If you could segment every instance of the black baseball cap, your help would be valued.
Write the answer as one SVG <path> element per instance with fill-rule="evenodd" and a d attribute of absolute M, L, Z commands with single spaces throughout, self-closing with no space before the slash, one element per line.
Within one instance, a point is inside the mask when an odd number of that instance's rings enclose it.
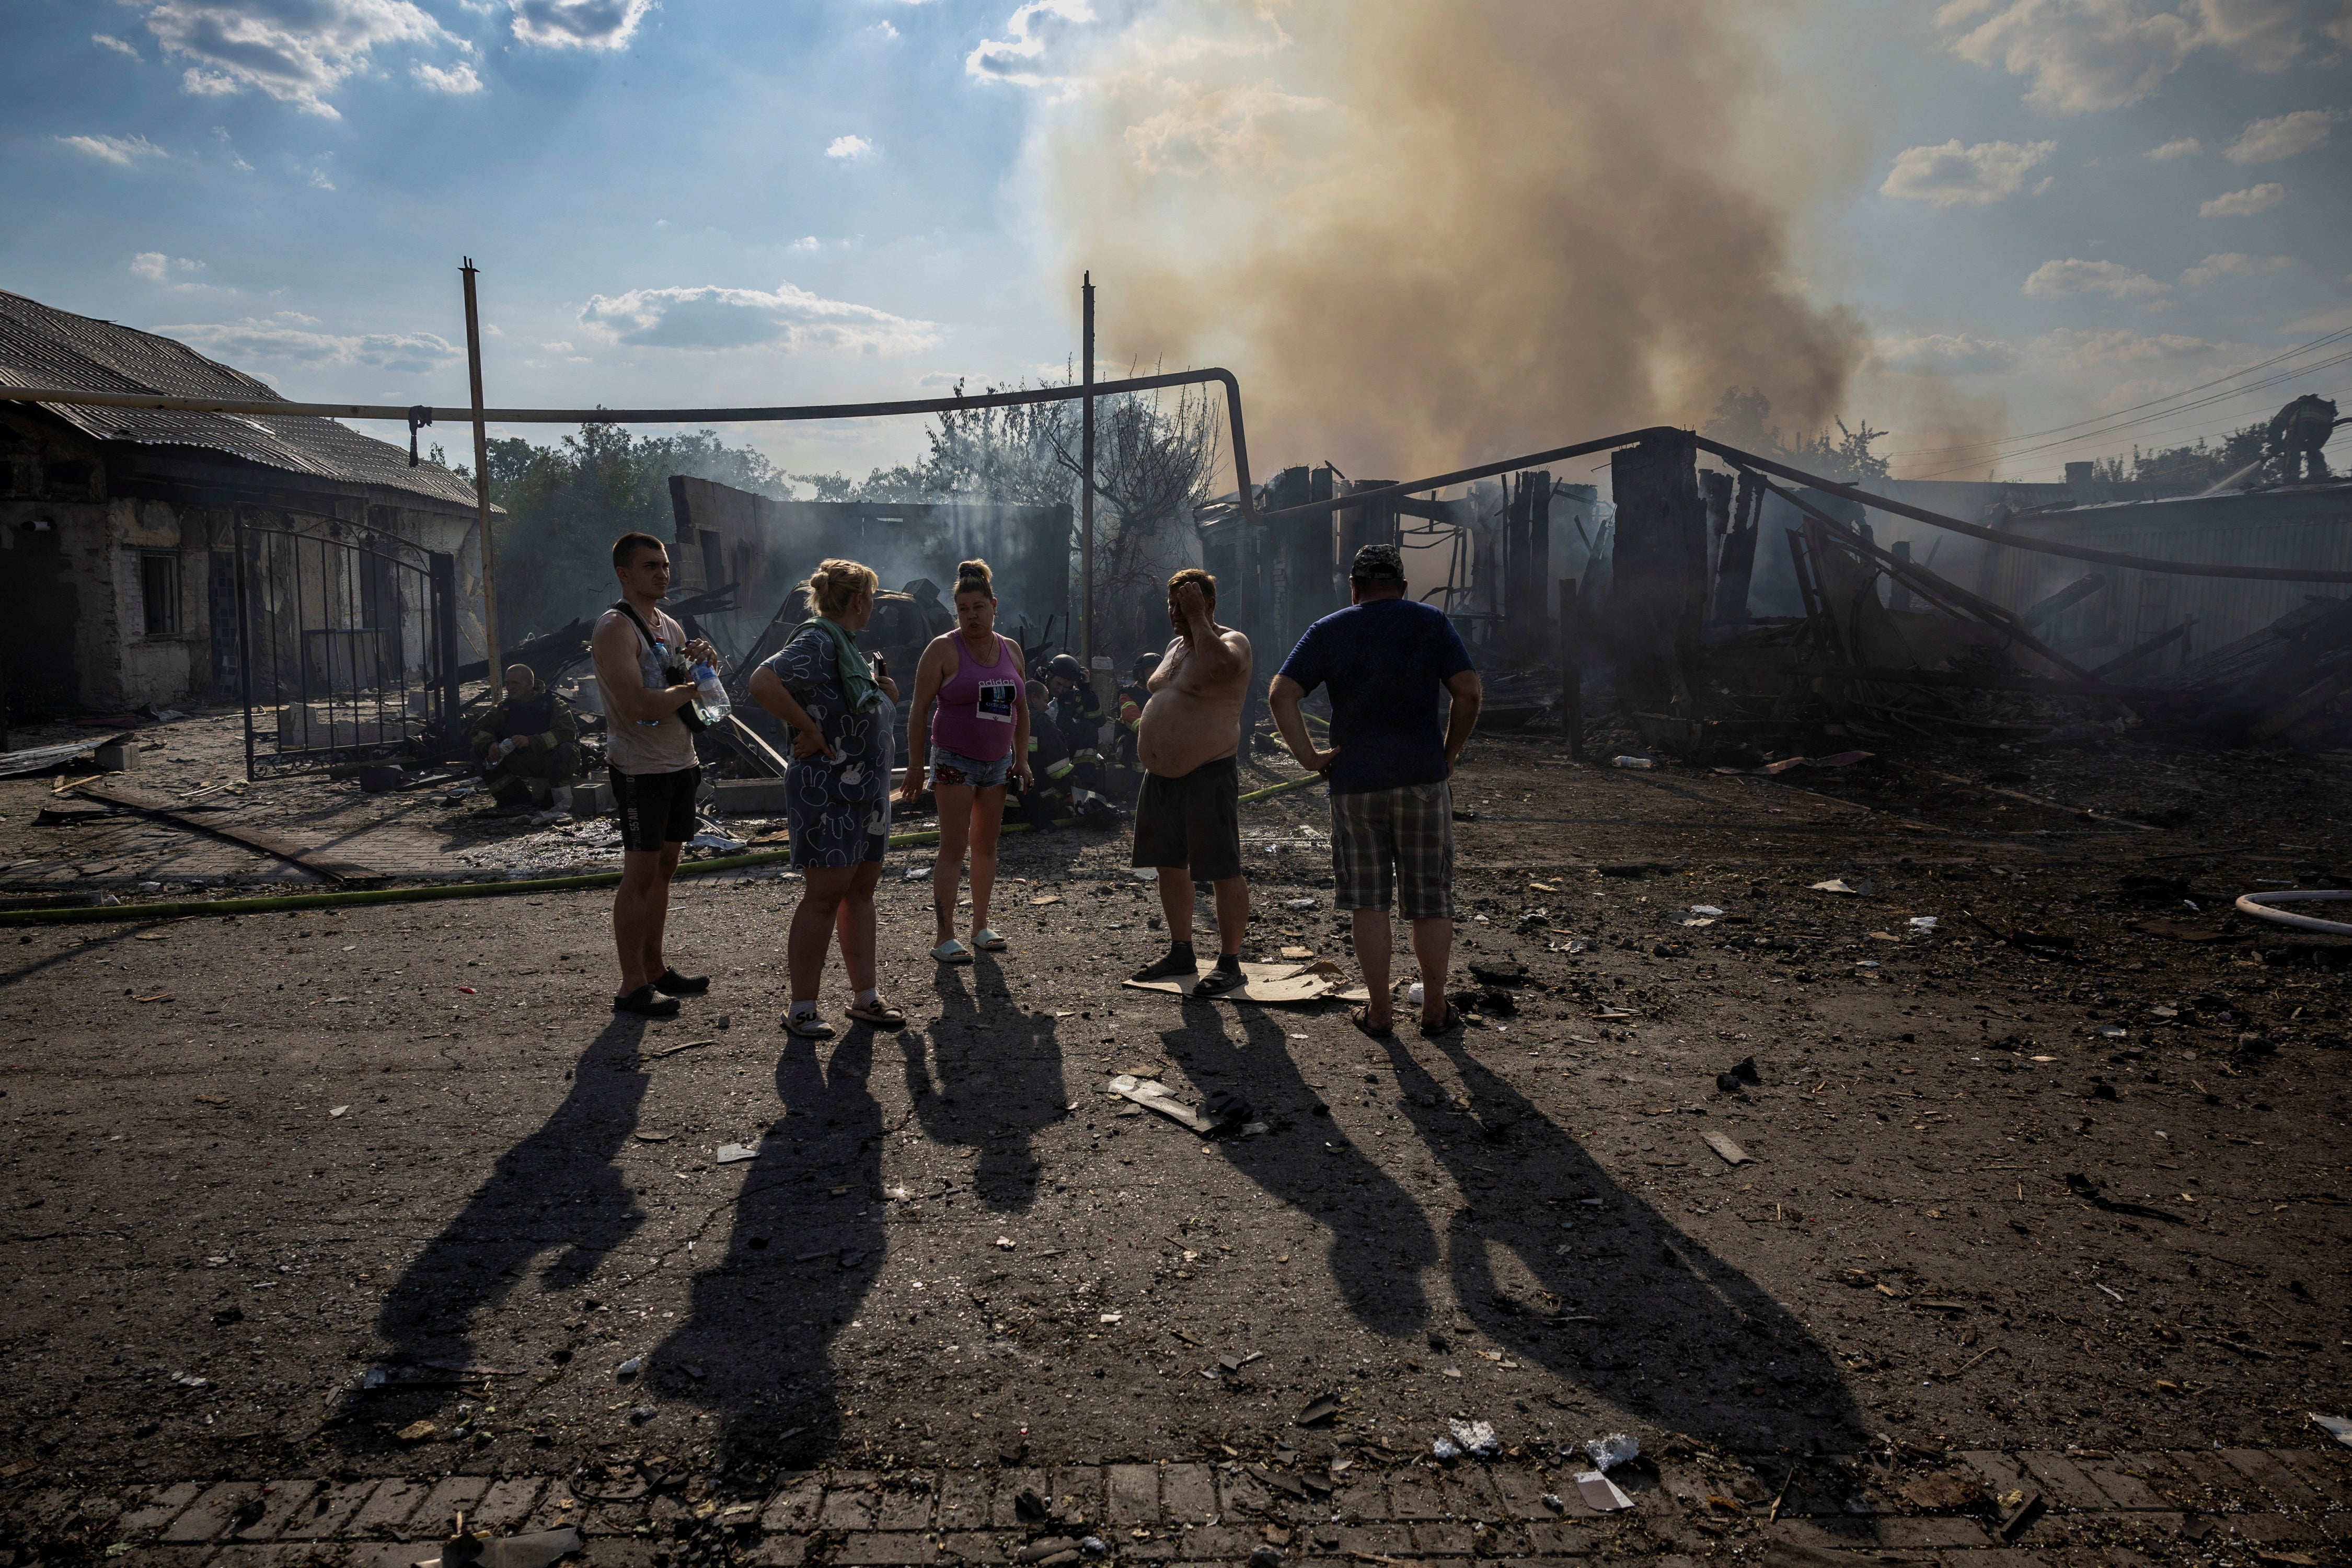
<path fill-rule="evenodd" d="M 1363 546 L 1356 552 L 1350 570 L 1350 576 L 1360 581 L 1404 580 L 1400 551 L 1396 545 L 1386 543 L 1370 543 Z"/>

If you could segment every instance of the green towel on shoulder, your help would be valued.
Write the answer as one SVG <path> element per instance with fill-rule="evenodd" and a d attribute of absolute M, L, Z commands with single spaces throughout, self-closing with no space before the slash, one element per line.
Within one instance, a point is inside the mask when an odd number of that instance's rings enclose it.
<path fill-rule="evenodd" d="M 828 632 L 835 644 L 839 676 L 848 704 L 853 711 L 877 711 L 887 699 L 873 680 L 866 658 L 858 647 L 852 634 L 836 622 L 822 616 L 809 618 L 794 628 L 793 637 L 814 627 Z"/>

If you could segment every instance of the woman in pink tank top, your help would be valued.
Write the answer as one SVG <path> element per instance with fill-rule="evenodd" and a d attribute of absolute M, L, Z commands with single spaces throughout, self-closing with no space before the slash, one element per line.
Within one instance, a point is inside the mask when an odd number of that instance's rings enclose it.
<path fill-rule="evenodd" d="M 1007 943 L 987 922 L 1008 778 L 1016 778 L 1025 791 L 1034 784 L 1027 761 L 1029 725 L 1025 673 L 1019 646 L 993 631 L 997 605 L 987 564 L 976 560 L 961 563 L 953 599 L 959 626 L 929 643 L 919 662 L 909 715 L 909 761 L 899 798 L 911 805 L 924 788 L 926 756 L 941 833 L 932 876 L 937 940 L 931 954 L 940 963 L 970 963 L 975 951 L 1003 951 Z M 954 913 L 967 852 L 971 862 L 973 931 L 969 946 L 956 936 Z"/>

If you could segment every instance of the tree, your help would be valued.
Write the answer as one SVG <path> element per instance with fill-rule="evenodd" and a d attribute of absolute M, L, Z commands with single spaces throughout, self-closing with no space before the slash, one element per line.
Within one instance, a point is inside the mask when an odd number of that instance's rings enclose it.
<path fill-rule="evenodd" d="M 1840 482 L 1861 485 L 1890 477 L 1890 460 L 1871 451 L 1872 444 L 1890 432 L 1872 428 L 1865 417 L 1856 429 L 1849 429 L 1841 419 L 1832 419 L 1840 437 L 1833 442 L 1826 432 L 1799 433 L 1784 441 L 1781 430 L 1770 422 L 1771 405 L 1768 395 L 1753 386 L 1745 391 L 1727 386 L 1704 430 L 1706 434 L 1724 443 Z"/>
<path fill-rule="evenodd" d="M 1185 387 L 1171 405 L 1156 394 L 1125 394 L 1097 398 L 1096 493 L 1098 502 L 1094 570 L 1099 646 L 1125 647 L 1140 635 L 1143 622 L 1157 619 L 1156 567 L 1172 553 L 1163 538 L 1171 528 L 1189 527 L 1193 508 L 1208 499 L 1222 451 L 1218 405 L 1201 389 Z M 792 481 L 811 487 L 818 500 L 880 502 L 981 500 L 1013 504 L 1073 506 L 1073 557 L 1080 552 L 1076 533 L 1083 416 L 1077 400 L 948 411 L 927 431 L 928 453 L 915 464 L 872 470 L 863 482 L 840 475 L 793 474 Z"/>
<path fill-rule="evenodd" d="M 2210 446 L 2201 438 L 2194 444 L 2143 452 L 2135 446 L 2128 462 L 2120 457 L 2102 460 L 2095 466 L 2095 476 L 2108 482 L 2133 481 L 2155 486 L 2167 494 L 2192 494 L 2207 489 L 2264 458 L 2266 443 L 2266 426 L 2258 423 L 2240 429 L 2224 438 L 2219 446 Z"/>
<path fill-rule="evenodd" d="M 539 447 L 517 437 L 489 441 L 487 462 L 490 500 L 507 511 L 493 538 L 498 563 L 499 625 L 509 643 L 554 629 L 613 595 L 609 552 L 613 539 L 634 529 L 667 538 L 675 531 L 667 480 L 673 474 L 689 474 L 785 500 L 792 494 L 790 482 L 761 452 L 727 446 L 713 429 L 658 437 L 640 437 L 617 426 L 589 423 L 554 446 Z M 453 470 L 470 480 L 468 468 Z"/>

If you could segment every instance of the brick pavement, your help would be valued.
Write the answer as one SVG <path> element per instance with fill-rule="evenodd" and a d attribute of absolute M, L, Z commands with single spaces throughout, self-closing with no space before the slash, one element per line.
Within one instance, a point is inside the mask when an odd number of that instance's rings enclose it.
<path fill-rule="evenodd" d="M 33 1550 L 19 1563 L 117 1560 L 147 1568 L 292 1568 L 308 1563 L 398 1568 L 429 1558 L 457 1510 L 491 1533 L 577 1526 L 586 1564 L 632 1567 L 732 1563 L 765 1568 L 971 1563 L 1059 1568 L 1100 1557 L 1139 1563 L 1245 1562 L 1268 1549 L 1286 1563 L 1647 1557 L 1665 1562 L 1717 1557 L 1790 1564 L 1873 1562 L 1994 1568 L 2187 1562 L 2295 1565 L 2339 1562 L 2352 1532 L 2352 1458 L 2339 1450 L 2205 1449 L 2166 1453 L 1929 1452 L 1908 1447 L 1878 1454 L 1748 1459 L 1681 1448 L 1619 1471 L 1633 1509 L 1598 1514 L 1580 1500 L 1569 1465 L 1507 1457 L 1493 1464 L 1381 1458 L 1108 1464 L 1050 1468 L 835 1469 L 778 1475 L 749 1493 L 695 1478 L 620 1468 L 564 1478 L 443 1475 L 359 1480 L 192 1481 L 87 1495 L 24 1479 L 0 1496 L 0 1532 Z"/>

